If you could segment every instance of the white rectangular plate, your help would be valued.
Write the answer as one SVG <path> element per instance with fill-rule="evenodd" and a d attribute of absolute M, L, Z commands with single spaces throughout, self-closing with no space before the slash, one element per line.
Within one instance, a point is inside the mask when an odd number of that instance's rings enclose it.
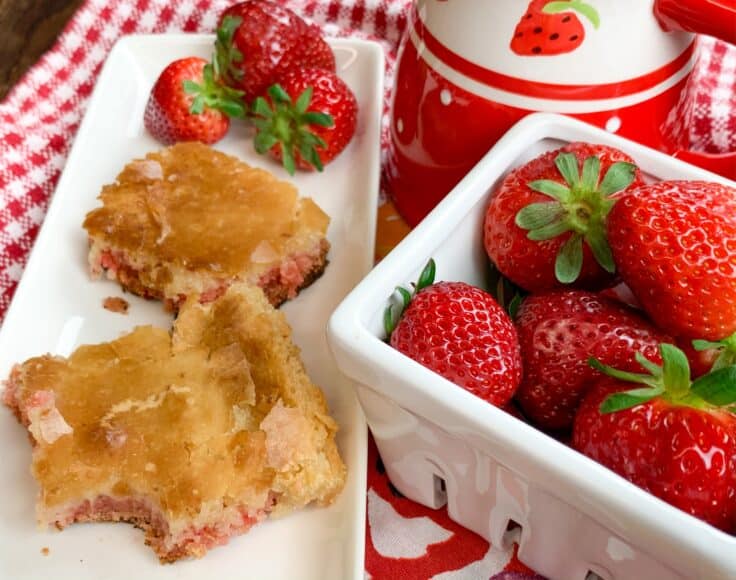
<path fill-rule="evenodd" d="M 338 445 L 349 472 L 346 487 L 335 503 L 327 509 L 310 509 L 261 525 L 201 558 L 163 566 L 143 542 L 143 532 L 123 524 L 75 524 L 60 533 L 36 528 L 34 508 L 37 486 L 30 472 L 30 447 L 26 433 L 7 409 L 0 408 L 0 558 L 0 578 L 110 579 L 151 578 L 169 579 L 234 578 L 345 579 L 363 576 L 365 513 L 366 433 L 365 420 L 353 393 L 335 367 L 325 341 L 325 326 L 331 311 L 372 266 L 380 160 L 380 115 L 382 107 L 383 56 L 379 45 L 359 40 L 331 40 L 339 73 L 357 96 L 359 111 L 357 134 L 346 150 L 321 173 L 299 173 L 292 179 L 302 195 L 312 197 L 331 217 L 328 237 L 332 245 L 325 275 L 284 307 L 310 376 L 324 391 L 339 426 Z M 129 35 L 115 45 L 101 74 L 48 213 L 0 333 L 0 378 L 6 378 L 13 364 L 44 353 L 67 355 L 79 345 L 110 340 L 141 324 L 153 324 L 168 328 L 172 320 L 159 303 L 124 294 L 130 305 L 128 316 L 103 310 L 102 301 L 106 296 L 124 296 L 117 283 L 89 280 L 86 261 L 87 239 L 81 225 L 86 213 L 98 205 L 96 198 L 102 186 L 112 181 L 127 162 L 161 147 L 144 129 L 142 119 L 150 89 L 162 68 L 179 57 L 211 55 L 213 39 L 210 35 Z M 265 168 L 283 179 L 291 179 L 275 162 L 254 153 L 250 131 L 244 123 L 234 123 L 227 137 L 214 146 L 251 164 Z"/>

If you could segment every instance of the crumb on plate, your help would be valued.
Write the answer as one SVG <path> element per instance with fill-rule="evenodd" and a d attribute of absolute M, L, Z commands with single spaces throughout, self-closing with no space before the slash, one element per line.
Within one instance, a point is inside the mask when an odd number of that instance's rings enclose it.
<path fill-rule="evenodd" d="M 119 297 L 109 296 L 104 299 L 103 303 L 103 307 L 108 310 L 116 313 L 127 314 L 129 306 L 129 303 L 124 299 Z"/>

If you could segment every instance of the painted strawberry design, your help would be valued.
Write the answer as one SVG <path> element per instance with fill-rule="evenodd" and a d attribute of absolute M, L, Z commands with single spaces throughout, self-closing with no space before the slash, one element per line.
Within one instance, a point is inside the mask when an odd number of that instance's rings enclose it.
<path fill-rule="evenodd" d="M 528 296 L 522 302 L 515 317 L 524 368 L 524 376 L 516 396 L 526 416 L 541 428 L 555 430 L 569 429 L 580 401 L 601 375 L 587 363 L 592 355 L 606 364 L 634 371 L 640 367 L 634 356 L 638 353 L 659 363 L 659 343 L 672 341 L 655 328 L 635 311 L 620 303 L 587 291 L 572 290 L 550 292 Z"/>
<path fill-rule="evenodd" d="M 510 46 L 513 52 L 522 56 L 546 56 L 572 52 L 583 43 L 585 36 L 585 30 L 578 15 L 585 16 L 597 30 L 600 23 L 599 15 L 594 7 L 580 0 L 557 1 L 541 0 L 533 0 L 517 25 Z"/>
<path fill-rule="evenodd" d="M 598 289 L 613 284 L 615 267 L 606 238 L 605 219 L 618 197 L 630 188 L 643 184 L 640 173 L 628 155 L 614 148 L 583 143 L 572 143 L 560 149 L 545 153 L 508 174 L 492 194 L 486 213 L 484 228 L 484 241 L 487 254 L 500 272 L 515 284 L 530 292 L 537 292 L 572 285 L 579 288 Z"/>
<path fill-rule="evenodd" d="M 228 84 L 245 92 L 245 98 L 248 103 L 258 96 L 265 95 L 268 88 L 279 80 L 286 73 L 303 68 L 321 68 L 335 72 L 335 60 L 331 49 L 321 36 L 319 29 L 308 24 L 282 3 L 269 0 L 248 0 L 233 5 L 223 12 L 219 20 L 216 44 L 216 58 Z"/>
<path fill-rule="evenodd" d="M 641 357 L 640 362 L 649 374 L 637 374 L 613 369 L 594 360 L 590 363 L 608 375 L 593 388 L 580 406 L 574 425 L 573 447 L 654 495 L 726 532 L 736 532 L 736 416 L 733 411 L 736 400 L 736 366 L 724 367 L 691 382 L 686 355 L 674 346 L 663 344 L 661 348 L 662 367 Z"/>
<path fill-rule="evenodd" d="M 655 324 L 672 335 L 685 338 L 720 341 L 736 333 L 736 190 L 726 185 L 695 181 L 670 181 L 647 185 L 621 198 L 609 213 L 607 224 L 607 236 L 617 270 Z"/>
<path fill-rule="evenodd" d="M 506 405 L 515 393 L 521 378 L 521 361 L 516 331 L 509 316 L 490 294 L 478 288 L 462 282 L 434 282 L 435 264 L 431 260 L 416 283 L 414 296 L 404 288 L 397 289 L 403 300 L 402 310 L 397 313 L 393 307 L 386 308 L 384 325 L 392 347 L 479 397 L 499 407 Z"/>
<path fill-rule="evenodd" d="M 290 174 L 294 174 L 295 168 L 323 170 L 323 165 L 330 162 L 342 152 L 351 140 L 356 130 L 358 107 L 356 99 L 350 88 L 335 73 L 322 69 L 308 68 L 291 71 L 281 78 L 280 82 L 269 88 L 268 99 L 259 96 L 254 102 L 253 114 L 256 131 L 254 144 L 257 152 L 262 154 L 267 153 L 282 161 L 283 165 Z"/>

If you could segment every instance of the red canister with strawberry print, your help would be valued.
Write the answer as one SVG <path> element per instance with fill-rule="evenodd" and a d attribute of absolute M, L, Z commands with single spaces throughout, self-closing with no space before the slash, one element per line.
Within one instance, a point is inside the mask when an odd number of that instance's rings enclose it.
<path fill-rule="evenodd" d="M 391 142 L 387 172 L 388 185 L 398 210 L 411 226 L 419 222 L 514 123 L 534 110 L 567 114 L 666 152 L 687 155 L 689 160 L 717 171 L 736 171 L 736 154 L 720 158 L 685 152 L 688 108 L 686 87 L 695 59 L 695 31 L 718 36 L 732 42 L 736 39 L 736 3 L 712 0 L 416 0 L 399 56 L 390 126 Z"/>

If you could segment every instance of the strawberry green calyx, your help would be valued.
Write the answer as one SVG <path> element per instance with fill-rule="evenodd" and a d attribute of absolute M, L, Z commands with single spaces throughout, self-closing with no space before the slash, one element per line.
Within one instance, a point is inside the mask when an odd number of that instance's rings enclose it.
<path fill-rule="evenodd" d="M 600 25 L 600 18 L 596 9 L 591 5 L 579 0 L 563 0 L 561 1 L 553 1 L 549 2 L 543 7 L 542 12 L 548 14 L 555 14 L 567 11 L 575 11 L 588 19 L 596 30 Z"/>
<path fill-rule="evenodd" d="M 310 131 L 309 126 L 330 127 L 334 125 L 332 116 L 325 113 L 308 110 L 312 97 L 313 91 L 312 87 L 307 87 L 293 104 L 290 96 L 278 83 L 269 88 L 268 93 L 272 104 L 262 97 L 258 97 L 254 102 L 253 109 L 254 123 L 257 129 L 255 140 L 255 150 L 262 155 L 276 145 L 280 145 L 283 165 L 290 175 L 294 174 L 296 168 L 295 155 L 299 154 L 303 160 L 315 167 L 318 171 L 322 171 L 323 165 L 316 148 L 326 148 L 326 143 L 322 138 Z"/>
<path fill-rule="evenodd" d="M 606 375 L 624 381 L 644 385 L 643 387 L 609 395 L 600 405 L 600 413 L 605 414 L 627 409 L 659 397 L 672 404 L 687 406 L 699 409 L 725 408 L 732 412 L 736 412 L 736 365 L 724 366 L 691 382 L 689 365 L 685 353 L 673 345 L 664 343 L 659 346 L 663 362 L 662 366 L 656 364 L 643 357 L 640 353 L 636 353 L 636 360 L 649 373 L 641 374 L 618 370 L 603 364 L 593 357 L 588 362 L 592 367 Z"/>
<path fill-rule="evenodd" d="M 412 299 L 418 292 L 434 283 L 436 272 L 436 263 L 431 257 L 427 264 L 422 271 L 416 284 L 412 283 L 413 291 L 410 291 L 405 288 L 400 286 L 396 287 L 395 292 L 401 297 L 401 304 L 398 310 L 394 311 L 394 305 L 390 305 L 385 309 L 383 319 L 387 340 L 389 339 L 403 313 L 409 305 Z"/>
<path fill-rule="evenodd" d="M 732 365 L 736 365 L 736 333 L 719 341 L 693 340 L 692 343 L 696 351 L 712 350 L 711 349 L 719 351 L 719 354 L 713 365 L 711 370 L 715 371 Z"/>
<path fill-rule="evenodd" d="M 243 59 L 243 55 L 234 44 L 233 39 L 235 32 L 242 23 L 242 18 L 234 16 L 228 15 L 223 20 L 216 32 L 214 63 L 226 83 L 230 85 L 236 85 L 243 79 L 243 72 L 238 65 Z"/>
<path fill-rule="evenodd" d="M 220 83 L 217 71 L 217 64 L 206 64 L 203 69 L 203 77 L 201 85 L 189 79 L 182 82 L 185 93 L 195 96 L 189 110 L 193 114 L 201 114 L 206 108 L 215 109 L 224 113 L 230 117 L 241 118 L 245 116 L 246 110 L 242 100 L 243 92 L 231 88 Z"/>
<path fill-rule="evenodd" d="M 560 153 L 555 159 L 555 164 L 566 184 L 551 180 L 536 180 L 527 184 L 531 189 L 553 198 L 552 202 L 533 203 L 521 209 L 515 217 L 515 222 L 519 227 L 528 231 L 527 237 L 531 240 L 540 241 L 553 239 L 567 232 L 573 233 L 559 250 L 555 263 L 555 275 L 558 281 L 569 285 L 579 277 L 583 263 L 583 242 L 589 246 L 596 260 L 604 270 L 612 274 L 615 270 L 615 265 L 606 237 L 605 220 L 616 200 L 610 196 L 627 188 L 635 179 L 636 166 L 627 162 L 618 162 L 611 165 L 601 181 L 600 176 L 600 159 L 595 156 L 585 158 L 580 176 L 577 157 L 572 153 Z"/>

